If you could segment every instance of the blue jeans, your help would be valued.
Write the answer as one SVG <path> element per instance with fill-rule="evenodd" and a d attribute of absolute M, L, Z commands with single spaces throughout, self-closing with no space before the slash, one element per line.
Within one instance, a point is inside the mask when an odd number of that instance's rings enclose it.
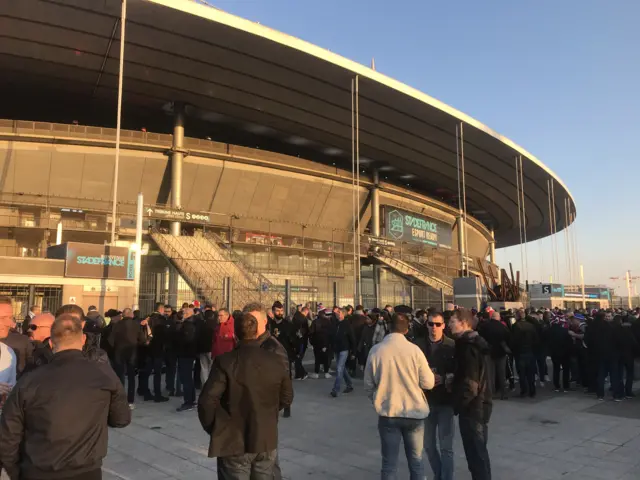
<path fill-rule="evenodd" d="M 341 380 L 344 378 L 345 383 L 347 387 L 352 388 L 352 381 L 346 368 L 346 363 L 348 359 L 349 355 L 349 351 L 343 351 L 335 354 L 337 366 L 337 371 L 333 389 L 334 392 L 339 393 L 341 385 Z"/>
<path fill-rule="evenodd" d="M 442 405 L 434 405 L 430 407 L 430 414 L 425 420 L 425 426 L 424 445 L 429 462 L 434 474 L 434 480 L 453 480 L 454 468 L 453 450 L 454 430 L 454 414 L 452 406 Z M 439 452 L 436 442 L 436 434 L 440 449 Z"/>
<path fill-rule="evenodd" d="M 382 465 L 381 480 L 396 480 L 400 441 L 403 440 L 405 452 L 410 472 L 410 480 L 423 480 L 425 475 L 422 456 L 424 443 L 424 420 L 394 417 L 379 417 L 378 427 L 381 441 Z"/>

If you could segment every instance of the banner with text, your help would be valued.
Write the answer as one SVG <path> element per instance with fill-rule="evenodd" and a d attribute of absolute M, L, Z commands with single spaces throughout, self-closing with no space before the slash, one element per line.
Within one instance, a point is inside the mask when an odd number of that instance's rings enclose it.
<path fill-rule="evenodd" d="M 383 206 L 383 212 L 385 236 L 399 242 L 406 242 L 427 244 L 432 246 L 445 248 L 449 249 L 452 248 L 452 225 L 446 223 L 442 221 L 434 219 L 401 209 L 389 206 Z"/>

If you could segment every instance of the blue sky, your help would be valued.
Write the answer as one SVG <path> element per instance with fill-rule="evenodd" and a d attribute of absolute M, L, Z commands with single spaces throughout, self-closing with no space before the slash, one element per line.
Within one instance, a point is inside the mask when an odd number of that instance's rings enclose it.
<path fill-rule="evenodd" d="M 376 69 L 447 103 L 472 116 L 515 141 L 542 160 L 563 179 L 577 202 L 578 219 L 575 227 L 587 283 L 611 283 L 609 277 L 622 276 L 627 269 L 640 276 L 638 185 L 640 166 L 635 147 L 640 137 L 640 30 L 640 0 L 538 0 L 529 2 L 512 0 L 460 0 L 456 2 L 425 0 L 220 0 L 208 0 L 219 8 L 301 38 L 368 66 L 375 56 Z M 551 241 L 545 240 L 528 245 L 529 280 L 549 280 Z M 502 265 L 511 260 L 520 269 L 520 248 L 498 250 L 498 260 Z M 561 269 L 560 281 L 570 282 L 563 254 L 558 261 Z M 558 235 L 558 250 L 565 251 L 563 234 Z"/>

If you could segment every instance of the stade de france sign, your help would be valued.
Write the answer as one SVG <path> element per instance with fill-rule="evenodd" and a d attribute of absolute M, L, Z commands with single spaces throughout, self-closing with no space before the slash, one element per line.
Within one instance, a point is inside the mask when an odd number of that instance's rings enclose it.
<path fill-rule="evenodd" d="M 383 206 L 385 226 L 385 236 L 399 242 L 421 243 L 437 247 L 452 248 L 452 226 L 441 221 L 422 216 L 408 211 L 389 206 Z"/>

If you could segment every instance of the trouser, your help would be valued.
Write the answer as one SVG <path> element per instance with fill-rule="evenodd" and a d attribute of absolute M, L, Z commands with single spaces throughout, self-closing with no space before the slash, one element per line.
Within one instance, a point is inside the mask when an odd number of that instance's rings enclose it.
<path fill-rule="evenodd" d="M 614 389 L 614 398 L 623 398 L 615 389 L 619 382 L 619 373 L 618 358 L 610 358 L 604 359 L 602 358 L 598 360 L 598 367 L 596 391 L 598 398 L 604 398 L 605 394 L 604 385 L 606 377 L 610 376 L 611 385 Z"/>
<path fill-rule="evenodd" d="M 201 385 L 203 386 L 206 382 L 209 377 L 213 361 L 210 353 L 200 353 L 199 358 L 201 368 L 200 371 L 200 375 Z"/>
<path fill-rule="evenodd" d="M 561 355 L 552 356 L 553 372 L 553 381 L 555 389 L 560 389 L 560 371 L 562 368 L 562 388 L 569 389 L 570 385 L 570 375 L 571 359 L 570 354 L 566 353 Z"/>
<path fill-rule="evenodd" d="M 535 354 L 536 367 L 538 375 L 539 381 L 543 382 L 548 374 L 548 369 L 546 360 L 548 354 L 539 352 Z"/>
<path fill-rule="evenodd" d="M 585 349 L 581 348 L 574 349 L 574 354 L 577 362 L 579 382 L 585 388 L 589 388 L 589 377 L 587 365 L 587 354 Z"/>
<path fill-rule="evenodd" d="M 295 360 L 295 378 L 299 379 L 304 378 L 307 374 L 307 372 L 302 363 L 306 352 L 306 347 L 303 347 L 298 355 Z"/>
<path fill-rule="evenodd" d="M 322 365 L 324 369 L 324 374 L 329 373 L 329 357 L 327 351 L 323 352 L 321 348 L 314 347 L 315 366 L 314 369 L 315 373 L 318 374 L 320 373 L 320 366 Z"/>
<path fill-rule="evenodd" d="M 348 388 L 352 388 L 352 381 L 346 367 L 346 363 L 348 359 L 349 355 L 349 351 L 343 351 L 335 353 L 336 359 L 336 378 L 334 384 L 333 390 L 336 394 L 340 392 L 341 382 L 344 378 L 345 383 Z"/>
<path fill-rule="evenodd" d="M 272 450 L 274 451 L 255 454 L 250 453 L 234 456 L 222 457 L 218 457 L 217 464 L 217 472 L 219 480 L 271 480 L 275 478 L 274 468 L 277 456 L 277 450 Z"/>
<path fill-rule="evenodd" d="M 166 352 L 165 357 L 166 371 L 165 382 L 165 386 L 168 391 L 176 391 L 176 380 L 177 357 L 174 352 Z M 178 388 L 180 385 L 178 382 Z M 179 387 L 177 390 L 181 390 Z"/>
<path fill-rule="evenodd" d="M 153 395 L 159 398 L 162 394 L 161 383 L 162 375 L 163 358 L 157 357 L 147 356 L 145 363 L 139 374 L 139 393 L 146 394 L 150 394 L 149 383 L 148 381 L 153 371 Z"/>
<path fill-rule="evenodd" d="M 534 396 L 536 393 L 535 381 L 536 361 L 535 356 L 531 353 L 523 353 L 517 356 L 518 372 L 520 379 L 520 389 L 521 395 L 527 395 Z"/>
<path fill-rule="evenodd" d="M 493 392 L 500 395 L 501 397 L 505 395 L 506 373 L 506 355 L 498 358 L 492 358 L 491 361 L 490 377 L 490 381 L 489 385 L 491 386 Z"/>
<path fill-rule="evenodd" d="M 410 473 L 410 480 L 424 480 L 423 450 L 424 442 L 424 432 L 425 424 L 423 419 L 416 419 L 393 417 L 379 417 L 378 427 L 381 443 L 382 464 L 381 475 L 381 480 L 397 480 L 397 474 L 400 440 L 403 442 Z"/>
<path fill-rule="evenodd" d="M 488 436 L 488 425 L 468 416 L 459 415 L 459 427 L 464 450 L 472 480 L 491 480 L 491 471 L 490 460 L 487 448 Z"/>
<path fill-rule="evenodd" d="M 587 367 L 589 382 L 588 388 L 591 393 L 596 393 L 598 389 L 598 377 L 599 363 L 598 359 L 596 355 L 587 350 Z"/>
<path fill-rule="evenodd" d="M 632 355 L 631 357 L 621 358 L 619 361 L 619 371 L 618 394 L 618 398 L 622 398 L 624 396 L 631 396 L 633 392 L 634 368 L 634 359 Z"/>
<path fill-rule="evenodd" d="M 134 403 L 135 399 L 136 383 L 137 347 L 133 346 L 114 351 L 114 370 L 119 378 L 123 386 L 125 386 L 125 373 L 127 378 L 127 397 L 128 403 Z"/>
<path fill-rule="evenodd" d="M 202 385 L 201 376 L 201 371 L 200 356 L 198 355 L 195 359 L 193 374 L 193 379 L 195 388 L 197 389 L 201 389 Z"/>
<path fill-rule="evenodd" d="M 453 407 L 446 405 L 430 405 L 430 411 L 429 415 L 425 420 L 424 446 L 431 468 L 434 474 L 434 480 L 453 480 L 454 468 L 453 446 L 454 434 L 454 416 Z"/>
<path fill-rule="evenodd" d="M 506 364 L 507 364 L 506 373 L 507 381 L 508 379 L 510 389 L 513 390 L 515 387 L 515 371 L 514 364 L 515 362 L 514 357 L 511 353 L 511 355 L 507 355 L 507 360 Z"/>
<path fill-rule="evenodd" d="M 64 476 L 57 476 L 56 479 L 59 480 L 102 480 L 102 469 L 98 469 L 87 472 L 78 475 Z M 37 480 L 35 479 L 31 479 L 28 477 L 21 477 L 22 480 Z"/>
<path fill-rule="evenodd" d="M 195 361 L 195 357 L 178 357 L 178 368 L 180 380 L 182 384 L 183 392 L 184 404 L 192 405 L 195 404 L 195 387 L 193 377 L 193 372 Z"/>

